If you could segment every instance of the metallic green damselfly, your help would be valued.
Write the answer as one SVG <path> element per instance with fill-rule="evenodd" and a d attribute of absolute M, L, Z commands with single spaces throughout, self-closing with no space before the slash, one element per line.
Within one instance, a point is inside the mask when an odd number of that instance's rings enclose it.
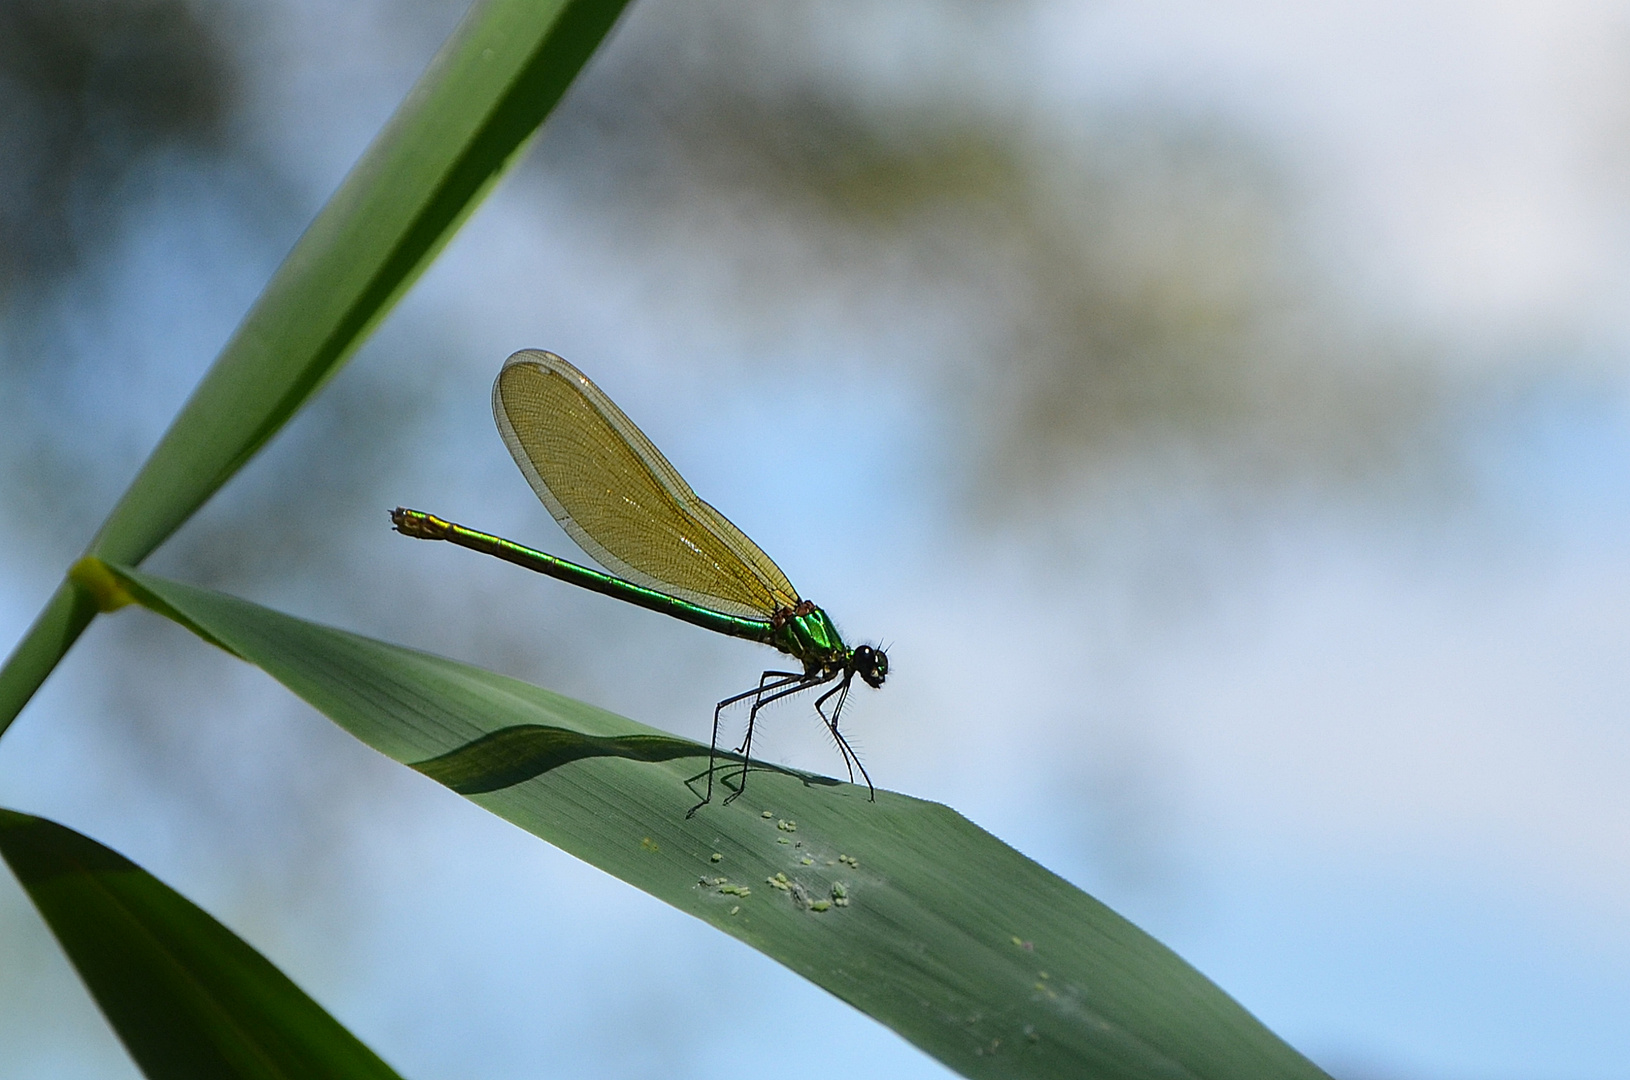
<path fill-rule="evenodd" d="M 814 703 L 815 711 L 837 744 L 852 782 L 857 768 L 875 799 L 870 777 L 839 729 L 839 720 L 855 676 L 876 689 L 889 672 L 885 650 L 868 645 L 848 647 L 823 609 L 799 596 L 782 570 L 750 539 L 709 504 L 700 499 L 655 446 L 593 382 L 561 357 L 539 350 L 522 350 L 509 357 L 494 383 L 493 410 L 500 433 L 533 490 L 572 539 L 612 573 L 599 571 L 418 511 L 398 507 L 391 515 L 396 530 L 410 537 L 447 541 L 719 633 L 768 644 L 801 663 L 801 671 L 765 670 L 756 687 L 721 700 L 715 709 L 705 796 L 690 813 L 711 801 L 722 711 L 730 705 L 751 699 L 738 784 L 725 803 L 744 791 L 758 712 L 770 703 L 816 687 L 830 687 Z"/>

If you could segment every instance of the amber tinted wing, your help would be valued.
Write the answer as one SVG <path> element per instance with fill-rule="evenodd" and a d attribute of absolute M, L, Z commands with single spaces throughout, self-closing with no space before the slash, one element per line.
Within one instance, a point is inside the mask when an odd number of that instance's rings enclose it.
<path fill-rule="evenodd" d="M 789 580 L 765 553 L 721 514 L 699 498 L 651 442 L 596 385 L 563 358 L 538 350 L 522 350 L 509 357 L 493 387 L 494 414 L 502 437 L 535 492 L 574 541 L 610 571 L 635 582 L 729 614 L 768 619 L 777 608 L 796 606 L 799 599 Z"/>

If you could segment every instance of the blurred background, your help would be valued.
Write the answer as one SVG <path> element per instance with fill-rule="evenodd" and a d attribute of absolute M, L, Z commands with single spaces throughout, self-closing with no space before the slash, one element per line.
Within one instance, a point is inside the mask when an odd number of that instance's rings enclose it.
<path fill-rule="evenodd" d="M 1064 2 L 640 0 L 520 165 L 324 395 L 148 564 L 156 571 L 523 677 L 669 730 L 705 739 L 713 701 L 750 684 L 768 654 L 465 553 L 394 536 L 385 512 L 405 503 L 574 557 L 491 428 L 489 380 L 514 348 L 552 348 L 591 373 L 684 472 L 856 640 L 889 642 L 890 684 L 851 701 L 849 733 L 880 785 L 948 803 L 1108 903 L 1177 950 L 1340 1080 L 1588 1080 L 1623 1076 L 1630 1047 L 1630 286 L 1630 4 Z M 816 1075 L 929 1077 L 942 1067 L 766 959 L 372 754 L 257 672 L 143 612 L 96 623 L 0 746 L 0 803 L 60 819 L 131 856 L 243 934 L 407 1076 L 709 1076 L 755 1064 Z M 0 51 L 0 650 L 15 643 L 279 261 L 463 13 L 457 0 L 2 0 Z M 0 1078 L 137 1075 L 12 878 L 0 876 Z M 803 706 L 773 713 L 758 744 L 772 757 L 829 772 L 840 765 Z"/>

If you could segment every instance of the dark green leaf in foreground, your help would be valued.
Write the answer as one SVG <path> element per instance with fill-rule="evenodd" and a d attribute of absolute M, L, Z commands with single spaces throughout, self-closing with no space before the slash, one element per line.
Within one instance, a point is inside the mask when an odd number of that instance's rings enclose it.
<path fill-rule="evenodd" d="M 954 1069 L 971 1076 L 1314 1080 L 1325 1075 L 1175 954 L 1098 902 L 945 807 L 883 790 L 869 803 L 864 788 L 786 770 L 756 771 L 746 794 L 728 807 L 715 803 L 687 821 L 708 749 L 540 688 L 459 663 L 303 621 L 238 599 L 113 567 L 114 577 L 138 600 L 262 668 L 360 739 L 555 845 L 744 941 L 872 1016 Z"/>
<path fill-rule="evenodd" d="M 88 551 L 111 562 L 138 565 L 260 449 L 341 366 L 445 243 L 537 130 L 614 24 L 627 0 L 484 0 L 475 4 L 386 126 L 288 255 L 100 529 Z M 65 583 L 0 670 L 0 734 L 7 727 L 96 613 Z"/>
<path fill-rule="evenodd" d="M 119 854 L 74 831 L 42 818 L 0 809 L 0 853 L 33 900 L 139 1067 L 152 1080 L 228 1080 L 232 1078 L 394 1080 L 398 1075 L 255 950 L 191 902 Z"/>

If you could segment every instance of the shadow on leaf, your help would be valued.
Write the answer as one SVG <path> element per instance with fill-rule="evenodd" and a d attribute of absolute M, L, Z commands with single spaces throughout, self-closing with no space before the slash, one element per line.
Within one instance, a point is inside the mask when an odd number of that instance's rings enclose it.
<path fill-rule="evenodd" d="M 656 735 L 597 737 L 553 726 L 522 724 L 501 729 L 447 753 L 412 765 L 417 771 L 464 795 L 487 793 L 518 784 L 568 763 L 586 758 L 611 756 L 646 762 L 660 762 L 685 757 L 706 757 L 706 748 L 688 740 Z"/>
<path fill-rule="evenodd" d="M 608 737 L 592 736 L 560 727 L 520 723 L 486 735 L 445 754 L 412 764 L 413 769 L 463 795 L 488 793 L 522 783 L 568 763 L 592 757 L 615 757 L 644 762 L 661 762 L 684 758 L 707 758 L 708 749 L 700 743 L 668 736 L 640 734 Z M 755 761 L 753 769 L 800 777 L 807 784 L 837 784 L 832 780 Z M 740 754 L 721 751 L 716 756 L 723 762 L 742 762 Z"/>

